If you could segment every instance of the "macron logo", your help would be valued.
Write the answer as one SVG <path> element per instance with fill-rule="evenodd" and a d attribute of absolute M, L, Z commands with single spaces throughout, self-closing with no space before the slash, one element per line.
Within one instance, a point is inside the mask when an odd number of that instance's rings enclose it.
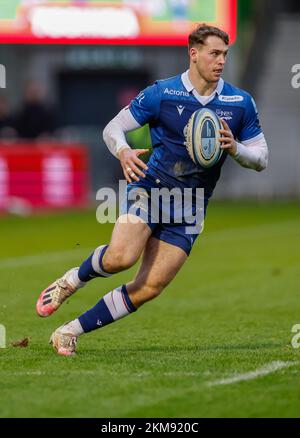
<path fill-rule="evenodd" d="M 182 96 L 189 97 L 189 93 L 184 91 L 175 90 L 173 89 L 165 88 L 164 93 L 165 94 L 177 96 Z"/>
<path fill-rule="evenodd" d="M 179 114 L 181 116 L 185 108 L 184 106 L 180 105 L 178 106 L 176 106 Z"/>

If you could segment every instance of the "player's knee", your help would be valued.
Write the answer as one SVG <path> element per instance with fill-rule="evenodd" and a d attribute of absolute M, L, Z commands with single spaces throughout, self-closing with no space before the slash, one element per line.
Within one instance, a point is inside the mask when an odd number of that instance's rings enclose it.
<path fill-rule="evenodd" d="M 104 270 L 111 273 L 120 271 L 125 270 L 131 267 L 136 262 L 136 258 L 132 255 L 128 254 L 127 255 L 125 250 L 119 249 L 110 249 L 109 247 L 106 253 L 103 258 L 103 264 Z"/>

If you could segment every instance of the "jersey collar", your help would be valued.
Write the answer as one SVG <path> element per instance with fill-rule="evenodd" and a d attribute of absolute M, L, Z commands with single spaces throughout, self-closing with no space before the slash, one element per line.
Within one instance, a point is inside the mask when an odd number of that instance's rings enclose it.
<path fill-rule="evenodd" d="M 181 79 L 182 81 L 184 86 L 188 92 L 192 92 L 192 91 L 198 94 L 190 80 L 189 77 L 188 72 L 189 74 L 189 70 L 188 70 L 183 73 L 182 72 Z M 213 94 L 218 93 L 216 94 L 220 95 L 223 89 L 224 85 L 224 81 L 221 77 L 218 82 L 218 84 Z"/>

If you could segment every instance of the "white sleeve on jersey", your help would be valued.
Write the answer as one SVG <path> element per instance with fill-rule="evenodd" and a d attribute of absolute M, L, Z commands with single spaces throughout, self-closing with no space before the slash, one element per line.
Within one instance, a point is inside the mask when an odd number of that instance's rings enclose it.
<path fill-rule="evenodd" d="M 106 126 L 103 131 L 103 139 L 108 148 L 113 155 L 117 158 L 120 151 L 125 148 L 130 148 L 127 142 L 125 134 L 130 131 L 137 129 L 141 127 L 132 115 L 130 110 L 126 107 L 121 110 Z"/>
<path fill-rule="evenodd" d="M 262 171 L 267 167 L 268 163 L 268 147 L 264 135 L 262 133 L 257 136 L 249 140 L 247 140 L 242 143 L 237 143 L 237 153 L 233 157 L 240 165 L 244 167 L 253 169 L 257 171 Z"/>

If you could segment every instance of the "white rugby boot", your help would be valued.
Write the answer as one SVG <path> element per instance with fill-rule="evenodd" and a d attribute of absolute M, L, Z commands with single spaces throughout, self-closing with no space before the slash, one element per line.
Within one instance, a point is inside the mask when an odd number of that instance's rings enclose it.
<path fill-rule="evenodd" d="M 68 330 L 64 328 L 66 323 L 55 330 L 52 334 L 49 342 L 53 347 L 59 355 L 66 356 L 73 356 L 76 354 L 77 336 Z"/>
<path fill-rule="evenodd" d="M 36 310 L 38 315 L 42 317 L 47 317 L 53 314 L 61 305 L 65 300 L 75 293 L 78 289 L 84 285 L 84 283 L 76 287 L 71 280 L 72 274 L 80 268 L 76 267 L 71 269 L 67 272 L 61 277 L 47 287 L 40 295 L 36 305 Z"/>

